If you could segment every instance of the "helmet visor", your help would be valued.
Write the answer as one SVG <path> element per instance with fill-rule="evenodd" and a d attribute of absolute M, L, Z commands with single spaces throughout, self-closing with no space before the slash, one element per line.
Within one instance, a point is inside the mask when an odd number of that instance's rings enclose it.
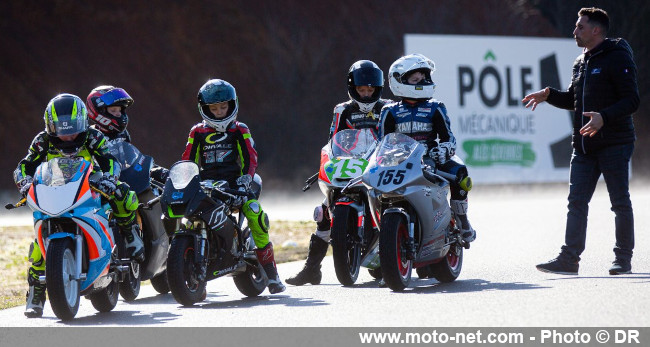
<path fill-rule="evenodd" d="M 383 86 L 383 76 L 381 71 L 377 69 L 371 68 L 360 68 L 362 69 L 357 69 L 351 72 L 351 83 L 356 86 Z"/>
<path fill-rule="evenodd" d="M 77 116 L 65 115 L 63 116 L 58 116 L 57 120 L 53 122 L 54 132 L 55 136 L 62 136 L 73 135 L 78 134 L 86 130 L 86 118 Z"/>
<path fill-rule="evenodd" d="M 224 86 L 218 86 L 201 91 L 199 100 L 201 104 L 206 105 L 221 103 L 222 102 L 234 100 L 236 96 L 233 88 L 228 88 Z"/>
<path fill-rule="evenodd" d="M 126 106 L 131 104 L 133 100 L 130 96 L 124 89 L 120 88 L 116 88 L 107 92 L 99 97 L 100 102 L 98 102 L 98 107 L 107 106 L 111 106 L 117 104 L 124 105 Z"/>
<path fill-rule="evenodd" d="M 87 130 L 88 125 L 87 120 L 86 108 L 79 100 L 75 100 L 71 103 L 69 99 L 59 99 L 53 103 L 49 109 L 49 114 L 46 114 L 46 119 L 49 130 L 50 133 L 56 136 L 61 136 L 78 134 Z"/>

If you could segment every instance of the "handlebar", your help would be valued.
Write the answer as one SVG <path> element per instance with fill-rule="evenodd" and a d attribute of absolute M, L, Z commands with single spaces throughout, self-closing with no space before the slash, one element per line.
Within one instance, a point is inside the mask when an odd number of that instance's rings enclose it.
<path fill-rule="evenodd" d="M 310 186 L 318 180 L 319 173 L 317 172 L 306 180 L 305 183 L 306 184 L 302 189 L 303 193 L 304 192 L 310 189 Z"/>
<path fill-rule="evenodd" d="M 25 205 L 26 203 L 26 199 L 24 196 L 22 199 L 17 202 L 18 203 L 12 204 L 10 203 L 5 205 L 5 207 L 8 211 L 9 210 L 21 207 Z"/>

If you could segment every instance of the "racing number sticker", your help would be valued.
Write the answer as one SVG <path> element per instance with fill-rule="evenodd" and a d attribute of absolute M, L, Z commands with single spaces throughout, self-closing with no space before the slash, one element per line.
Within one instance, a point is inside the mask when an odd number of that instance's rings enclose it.
<path fill-rule="evenodd" d="M 335 171 L 332 174 L 332 178 L 353 178 L 361 175 L 368 163 L 367 161 L 360 159 L 347 159 L 343 160 L 333 160 L 331 164 Z"/>
<path fill-rule="evenodd" d="M 386 185 L 391 184 L 398 185 L 402 183 L 405 177 L 406 170 L 399 170 L 389 169 L 391 170 L 382 171 L 379 175 L 379 179 L 376 186 Z"/>

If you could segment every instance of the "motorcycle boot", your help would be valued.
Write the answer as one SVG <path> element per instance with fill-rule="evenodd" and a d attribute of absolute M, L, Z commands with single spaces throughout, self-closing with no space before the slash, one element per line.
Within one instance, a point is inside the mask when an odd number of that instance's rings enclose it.
<path fill-rule="evenodd" d="M 125 245 L 127 253 L 132 257 L 136 262 L 141 263 L 145 260 L 144 244 L 140 236 L 140 228 L 138 224 L 134 222 L 130 227 L 124 227 L 120 226 L 120 230 L 125 239 Z"/>
<path fill-rule="evenodd" d="M 274 294 L 282 292 L 287 289 L 286 288 L 280 279 L 277 270 L 276 264 L 274 258 L 273 246 L 270 241 L 264 248 L 255 250 L 259 262 L 266 273 L 268 278 L 268 288 L 270 293 Z"/>
<path fill-rule="evenodd" d="M 473 242 L 476 238 L 476 232 L 471 225 L 469 221 L 467 216 L 468 204 L 468 200 L 467 199 L 463 200 L 450 200 L 451 209 L 458 217 L 461 222 L 461 235 L 464 241 L 468 243 Z"/>
<path fill-rule="evenodd" d="M 25 316 L 29 318 L 35 318 L 42 317 L 44 307 L 46 300 L 46 284 L 41 284 L 38 277 L 45 275 L 45 270 L 35 270 L 34 268 L 30 267 L 28 275 L 28 279 L 29 289 L 26 295 L 26 308 L 24 312 Z"/>
<path fill-rule="evenodd" d="M 300 286 L 309 283 L 316 285 L 321 283 L 322 276 L 321 267 L 321 263 L 327 252 L 329 243 L 325 241 L 320 237 L 313 233 L 311 236 L 308 254 L 306 261 L 302 270 L 293 277 L 286 280 L 287 283 L 296 286 Z"/>

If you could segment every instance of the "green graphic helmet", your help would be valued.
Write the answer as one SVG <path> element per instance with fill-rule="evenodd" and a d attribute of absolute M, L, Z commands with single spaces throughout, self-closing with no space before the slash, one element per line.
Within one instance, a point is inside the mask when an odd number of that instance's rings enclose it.
<path fill-rule="evenodd" d="M 82 99 L 77 96 L 70 94 L 59 94 L 49 102 L 44 113 L 45 129 L 50 138 L 52 145 L 62 154 L 66 156 L 72 156 L 77 154 L 81 149 L 85 143 L 88 127 L 88 120 L 86 107 Z"/>

